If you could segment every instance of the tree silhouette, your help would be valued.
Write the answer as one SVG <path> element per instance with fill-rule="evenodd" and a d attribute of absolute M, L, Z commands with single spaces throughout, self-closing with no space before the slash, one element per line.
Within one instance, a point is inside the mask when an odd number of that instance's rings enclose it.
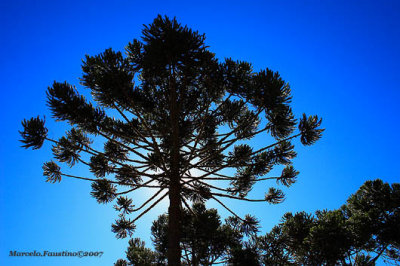
<path fill-rule="evenodd" d="M 352 195 L 340 209 L 331 211 L 317 211 L 315 216 L 304 212 L 294 214 L 288 213 L 284 215 L 282 223 L 276 226 L 264 236 L 259 238 L 259 254 L 263 265 L 374 265 L 380 257 L 389 262 L 400 262 L 400 184 L 396 183 L 390 185 L 378 179 L 365 182 L 356 193 Z"/>
<path fill-rule="evenodd" d="M 298 124 L 298 132 L 295 132 L 297 122 L 289 105 L 291 101 L 290 86 L 277 73 L 267 69 L 255 73 L 249 63 L 227 59 L 221 62 L 206 48 L 204 35 L 179 24 L 175 19 L 159 16 L 149 25 L 143 27 L 141 40 L 136 39 L 127 45 L 125 54 L 108 49 L 96 56 L 87 56 L 83 62 L 81 84 L 90 90 L 93 99 L 87 99 L 73 86 L 65 82 L 55 82 L 47 91 L 47 103 L 55 121 L 66 121 L 72 127 L 64 136 L 57 140 L 48 137 L 44 119 L 38 117 L 23 121 L 22 141 L 24 148 L 39 149 L 46 140 L 53 143 L 52 152 L 56 160 L 72 168 L 77 162 L 87 165 L 95 178 L 71 175 L 61 170 L 60 166 L 53 161 L 44 164 L 43 169 L 48 182 L 60 182 L 64 176 L 93 182 L 91 195 L 100 203 L 108 203 L 116 199 L 115 208 L 121 212 L 112 229 L 120 239 L 133 233 L 136 221 L 167 196 L 169 200 L 168 264 L 179 265 L 181 257 L 180 249 L 182 208 L 190 208 L 188 202 L 203 202 L 212 198 L 236 216 L 234 212 L 223 203 L 224 198 L 255 202 L 280 203 L 284 198 L 282 191 L 273 187 L 260 199 L 247 198 L 248 193 L 257 182 L 273 179 L 289 187 L 295 180 L 298 173 L 290 163 L 296 155 L 290 140 L 299 137 L 303 145 L 310 145 L 320 138 L 323 130 L 318 128 L 322 121 L 316 116 L 303 115 Z M 144 186 L 158 190 L 139 206 L 127 195 Z M 251 146 L 250 139 L 263 133 L 266 140 L 271 136 L 271 144 L 255 148 Z M 286 165 L 279 177 L 265 177 L 275 165 Z M 98 142 L 104 142 L 104 150 L 93 148 L 93 137 Z M 236 175 L 227 174 L 226 169 L 236 169 Z M 128 216 L 132 213 L 139 213 L 132 220 Z"/>
<path fill-rule="evenodd" d="M 183 210 L 181 247 L 183 252 L 182 261 L 182 265 L 210 265 L 228 263 L 231 265 L 258 265 L 258 257 L 255 253 L 254 244 L 257 240 L 257 233 L 259 229 L 258 221 L 253 217 L 247 215 L 245 219 L 253 222 L 243 224 L 236 216 L 228 217 L 223 224 L 216 209 L 207 209 L 203 203 L 195 203 L 191 208 L 192 212 L 187 209 Z M 152 233 L 152 241 L 155 247 L 155 252 L 145 247 L 145 243 L 139 239 L 131 239 L 126 253 L 127 261 L 122 259 L 118 260 L 115 265 L 166 265 L 167 260 L 168 240 L 168 215 L 164 214 L 159 216 L 157 220 L 153 222 L 151 229 Z"/>
<path fill-rule="evenodd" d="M 183 211 L 181 247 L 183 251 L 183 261 L 185 265 L 212 265 L 227 262 L 231 262 L 238 258 L 233 255 L 242 251 L 244 246 L 249 242 L 253 241 L 259 228 L 257 219 L 247 214 L 244 223 L 234 216 L 228 217 L 223 225 L 216 209 L 206 209 L 204 204 L 200 203 L 196 203 L 191 208 L 192 212 L 188 210 Z M 152 233 L 152 240 L 159 258 L 159 262 L 164 263 L 167 255 L 168 215 L 164 214 L 154 221 L 151 229 Z"/>

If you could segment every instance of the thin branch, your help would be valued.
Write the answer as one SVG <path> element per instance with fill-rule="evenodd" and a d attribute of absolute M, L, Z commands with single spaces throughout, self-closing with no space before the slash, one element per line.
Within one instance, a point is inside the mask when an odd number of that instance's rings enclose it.
<path fill-rule="evenodd" d="M 377 252 L 377 256 L 370 261 L 372 265 L 373 264 L 374 264 L 383 253 L 389 245 L 390 244 L 388 244 L 384 246 L 378 254 Z"/>
<path fill-rule="evenodd" d="M 145 214 L 149 211 L 155 206 L 168 195 L 168 192 L 166 192 L 163 196 L 156 201 L 148 208 L 144 211 L 138 216 L 133 220 L 133 222 L 137 221 L 139 219 Z"/>
<path fill-rule="evenodd" d="M 259 110 L 254 117 L 256 117 L 253 120 L 249 121 L 246 122 L 248 123 L 240 124 L 240 125 L 236 127 L 224 137 L 222 139 L 221 138 L 217 144 L 221 144 L 231 135 L 235 133 L 241 128 L 245 126 L 251 125 L 251 123 L 254 123 L 258 117 L 260 113 L 264 111 L 263 107 L 262 109 L 261 107 Z M 248 100 L 246 100 L 241 107 L 248 103 Z"/>
<path fill-rule="evenodd" d="M 211 188 L 221 191 L 227 192 L 231 192 L 230 190 L 217 187 L 212 185 L 205 182 L 199 181 L 201 180 L 192 180 L 194 179 L 187 181 L 181 184 L 183 185 L 185 184 L 191 186 L 189 187 L 196 188 L 189 183 L 194 182 L 195 182 L 195 181 Z"/>
<path fill-rule="evenodd" d="M 251 156 L 261 152 L 263 151 L 271 148 L 286 141 L 290 140 L 299 136 L 301 136 L 301 133 L 299 133 L 297 134 L 292 136 L 281 140 L 275 143 L 258 150 L 252 153 Z"/>
<path fill-rule="evenodd" d="M 191 208 L 184 198 L 182 198 L 182 200 L 187 209 L 195 216 L 198 216 L 196 214 Z"/>
<path fill-rule="evenodd" d="M 141 209 L 145 206 L 151 201 L 159 195 L 165 188 L 162 188 L 158 191 L 146 201 L 139 207 L 135 209 L 132 210 L 132 212 L 133 212 L 137 211 Z"/>
<path fill-rule="evenodd" d="M 190 260 L 188 256 L 186 248 L 183 248 L 183 249 L 185 253 L 186 259 L 182 254 L 182 258 L 185 259 L 188 264 L 190 264 Z"/>
<path fill-rule="evenodd" d="M 147 185 L 150 183 L 154 181 L 154 180 L 151 179 L 142 184 L 141 185 L 137 185 L 136 187 L 123 192 L 117 193 L 116 194 L 116 195 L 120 195 L 129 193 L 134 191 L 138 189 L 138 188 L 145 187 L 151 187 L 155 188 L 153 187 L 160 188 L 167 188 L 167 186 L 157 186 Z"/>
<path fill-rule="evenodd" d="M 83 146 L 87 149 L 79 148 L 79 150 L 87 153 L 94 156 L 98 155 L 102 155 L 108 158 L 108 160 L 116 164 L 120 164 L 122 166 L 123 164 L 111 158 L 105 154 L 92 148 L 87 145 L 85 145 Z M 127 157 L 126 161 L 128 161 L 139 164 L 146 164 L 146 162 L 136 160 L 128 159 Z M 59 145 L 59 142 L 53 139 L 46 137 L 45 139 Z M 115 141 L 119 144 L 121 144 L 122 143 Z"/>
<path fill-rule="evenodd" d="M 212 198 L 225 208 L 227 210 L 237 218 L 241 220 L 242 221 L 244 221 L 244 219 L 243 219 L 234 212 L 219 200 L 216 197 L 212 196 Z"/>
<path fill-rule="evenodd" d="M 97 179 L 95 179 L 83 177 L 72 175 L 61 173 L 62 177 L 63 176 L 69 177 L 82 180 L 91 181 L 95 182 L 99 180 Z M 119 182 L 115 182 L 113 181 L 107 180 L 107 182 L 112 183 L 117 183 Z"/>
<path fill-rule="evenodd" d="M 220 180 L 218 181 L 229 180 L 229 181 L 236 180 L 232 177 L 229 177 L 225 178 L 221 177 L 203 177 L 202 180 Z"/>
<path fill-rule="evenodd" d="M 77 160 L 86 165 L 90 167 L 90 164 L 85 161 L 82 159 L 78 157 Z"/>
<path fill-rule="evenodd" d="M 155 188 L 162 188 L 162 189 L 166 188 L 165 186 L 147 185 L 150 181 L 140 185 L 137 184 L 129 183 L 114 181 L 107 179 L 97 179 L 89 178 L 73 175 L 62 173 L 61 174 L 62 176 L 69 177 L 77 179 L 89 181 L 96 182 L 100 180 L 106 180 L 108 183 L 127 186 L 135 186 L 135 187 L 132 191 L 142 187 Z M 126 193 L 116 193 L 116 195 L 124 194 Z M 153 181 L 152 179 L 151 181 Z"/>
<path fill-rule="evenodd" d="M 203 172 L 210 173 L 211 173 L 211 172 L 203 167 L 199 166 L 200 167 L 196 167 L 196 169 L 197 169 Z M 217 173 L 214 173 L 214 175 L 224 178 L 232 178 L 230 177 L 229 176 Z M 195 168 L 194 166 L 195 165 L 191 164 L 189 165 L 193 167 L 186 172 L 191 172 L 189 171 Z"/>
<path fill-rule="evenodd" d="M 269 127 L 264 127 L 264 128 L 253 133 L 247 136 L 246 135 L 246 139 L 249 139 L 269 129 L 267 128 Z M 223 145 L 227 143 L 234 142 L 235 142 L 242 139 L 243 138 L 240 138 L 236 137 L 236 138 L 224 141 L 219 144 Z M 227 134 L 229 134 L 228 132 Z"/>
<path fill-rule="evenodd" d="M 281 178 L 279 177 L 269 177 L 265 178 L 261 178 L 254 180 L 255 182 L 267 180 L 271 180 Z"/>
<path fill-rule="evenodd" d="M 229 260 L 223 260 L 219 262 L 215 262 L 215 260 L 211 263 L 214 264 L 220 264 L 229 262 Z M 218 259 L 217 257 L 216 259 Z"/>
<path fill-rule="evenodd" d="M 150 146 L 153 144 L 149 142 L 146 138 L 138 129 L 134 128 L 134 129 L 138 135 L 142 140 L 142 141 Z M 126 123 L 131 123 L 131 119 L 130 121 L 126 116 L 118 107 L 114 102 L 113 104 L 114 108 L 118 111 L 123 118 L 128 122 Z M 135 116 L 139 117 L 138 115 Z"/>
<path fill-rule="evenodd" d="M 228 198 L 233 199 L 242 200 L 252 202 L 264 202 L 268 200 L 265 199 L 250 199 L 243 197 L 244 198 L 235 196 L 228 195 L 217 193 L 212 192 L 211 194 L 215 196 Z"/>
<path fill-rule="evenodd" d="M 163 174 L 153 174 L 153 175 L 145 173 L 152 167 L 148 167 L 144 170 L 140 171 L 136 168 L 132 169 L 134 170 L 136 174 L 144 176 L 150 178 L 150 179 L 160 181 L 159 178 L 163 176 Z M 115 167 L 110 167 L 109 172 L 114 174 L 118 173 L 118 172 Z M 78 157 L 77 160 L 86 165 L 90 167 L 90 164 Z M 121 166 L 128 166 L 125 164 L 123 164 L 116 161 L 113 162 Z"/>
<path fill-rule="evenodd" d="M 122 146 L 132 152 L 137 155 L 143 159 L 146 159 L 144 160 L 148 161 L 148 157 L 145 156 L 128 146 L 111 138 L 105 134 L 101 132 L 97 132 L 97 133 L 110 141 L 111 141 L 117 144 Z"/>

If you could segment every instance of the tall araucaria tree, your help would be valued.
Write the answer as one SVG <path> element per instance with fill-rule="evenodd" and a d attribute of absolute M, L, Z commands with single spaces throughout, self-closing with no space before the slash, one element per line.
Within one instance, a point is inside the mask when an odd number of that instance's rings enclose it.
<path fill-rule="evenodd" d="M 272 187 L 261 199 L 247 198 L 248 193 L 257 182 L 272 179 L 289 187 L 295 180 L 298 173 L 290 162 L 296 155 L 290 140 L 299 137 L 303 145 L 311 145 L 321 137 L 320 120 L 317 116 L 304 116 L 297 122 L 290 107 L 291 97 L 289 84 L 282 79 L 279 74 L 268 69 L 255 73 L 250 63 L 228 59 L 220 62 L 204 43 L 205 36 L 180 24 L 175 19 L 159 16 L 149 25 L 143 27 L 141 40 L 136 39 L 127 45 L 125 54 L 108 49 L 96 56 L 86 56 L 83 62 L 81 84 L 91 91 L 92 99 L 86 99 L 74 86 L 64 82 L 55 82 L 47 91 L 47 103 L 54 118 L 58 121 L 66 121 L 72 128 L 57 141 L 48 137 L 44 119 L 38 117 L 23 121 L 22 141 L 23 147 L 37 149 L 46 141 L 52 142 L 54 159 L 71 167 L 78 163 L 86 164 L 96 178 L 83 177 L 66 174 L 53 160 L 44 164 L 43 169 L 48 182 L 60 182 L 62 177 L 76 178 L 92 182 L 92 195 L 100 203 L 108 203 L 116 199 L 115 208 L 121 212 L 112 229 L 119 239 L 132 234 L 135 227 L 134 222 L 165 198 L 169 197 L 168 265 L 180 265 L 181 253 L 180 244 L 180 224 L 182 208 L 190 208 L 189 202 L 202 202 L 212 199 L 234 214 L 223 202 L 224 198 L 255 202 L 279 203 L 285 198 L 281 190 Z M 137 207 L 130 196 L 135 190 L 145 187 L 157 189 L 154 194 Z M 250 140 L 259 134 L 270 135 L 276 141 L 256 149 L 252 147 Z M 265 177 L 275 165 L 285 165 L 279 177 Z M 104 140 L 104 150 L 93 149 L 92 138 Z M 226 174 L 226 169 L 237 170 L 233 175 Z M 128 215 L 138 212 L 137 216 L 131 220 Z M 244 224 L 253 222 L 243 219 Z"/>

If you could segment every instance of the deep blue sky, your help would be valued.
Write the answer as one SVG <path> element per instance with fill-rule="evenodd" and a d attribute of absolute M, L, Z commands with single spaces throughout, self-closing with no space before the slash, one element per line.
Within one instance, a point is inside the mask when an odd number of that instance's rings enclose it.
<path fill-rule="evenodd" d="M 1 91 L 0 200 L 0 265 L 111 265 L 116 259 L 124 256 L 128 240 L 117 240 L 109 229 L 117 214 L 110 205 L 98 205 L 90 195 L 90 184 L 73 180 L 64 179 L 60 184 L 45 184 L 41 168 L 43 162 L 52 158 L 49 144 L 37 152 L 20 148 L 18 129 L 22 119 L 38 115 L 46 115 L 51 137 L 60 137 L 66 128 L 52 121 L 45 105 L 45 90 L 55 80 L 68 82 L 78 85 L 81 61 L 85 54 L 94 55 L 110 47 L 120 51 L 131 39 L 139 37 L 142 25 L 151 23 L 157 14 L 176 16 L 181 23 L 206 34 L 206 42 L 219 58 L 229 57 L 252 62 L 256 71 L 267 67 L 280 72 L 283 78 L 290 83 L 293 91 L 293 108 L 297 117 L 304 113 L 321 115 L 326 130 L 322 140 L 312 147 L 303 147 L 295 141 L 298 155 L 294 166 L 300 171 L 298 182 L 287 190 L 287 200 L 279 205 L 233 202 L 229 205 L 241 215 L 250 212 L 262 220 L 262 232 L 269 230 L 285 212 L 337 208 L 366 180 L 380 178 L 387 182 L 398 182 L 400 174 L 398 160 L 400 120 L 399 111 L 400 92 L 399 88 L 400 36 L 400 1 L 246 1 L 198 1 L 52 1 L 2 0 L 0 4 L 0 69 Z M 77 250 L 104 251 L 103 258 L 70 259 L 64 258 L 8 258 L 9 250 L 28 251 L 73 251 Z M 151 223 L 166 207 L 165 203 L 140 219 L 135 236 L 142 237 L 150 245 L 149 233 Z M 271 182 L 257 188 L 254 195 L 275 184 Z M 82 175 L 89 174 L 86 169 L 78 168 L 70 171 Z M 147 191 L 133 195 L 136 199 L 145 199 Z"/>

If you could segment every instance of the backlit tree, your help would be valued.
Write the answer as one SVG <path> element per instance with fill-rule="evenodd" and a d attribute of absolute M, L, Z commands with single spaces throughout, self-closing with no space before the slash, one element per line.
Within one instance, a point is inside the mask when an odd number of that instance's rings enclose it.
<path fill-rule="evenodd" d="M 158 16 L 150 25 L 144 26 L 141 39 L 136 39 L 127 45 L 125 54 L 109 49 L 96 56 L 86 56 L 83 62 L 81 84 L 91 92 L 90 100 L 83 96 L 76 87 L 65 82 L 55 82 L 47 91 L 47 103 L 55 121 L 67 121 L 71 128 L 59 140 L 48 138 L 44 119 L 38 117 L 23 121 L 22 140 L 24 148 L 39 149 L 46 140 L 53 143 L 52 151 L 56 161 L 72 168 L 77 162 L 87 165 L 95 177 L 76 176 L 67 173 L 54 161 L 46 162 L 43 167 L 48 182 L 60 182 L 63 177 L 72 177 L 92 182 L 92 195 L 100 203 L 108 203 L 115 200 L 115 208 L 121 213 L 111 229 L 119 239 L 132 234 L 137 220 L 165 198 L 169 198 L 168 253 L 169 265 L 179 265 L 181 257 L 180 240 L 182 208 L 190 208 L 189 202 L 204 202 L 212 198 L 236 216 L 231 209 L 222 202 L 225 198 L 254 202 L 280 203 L 284 198 L 282 191 L 272 186 L 260 199 L 249 198 L 248 194 L 256 183 L 273 178 L 285 186 L 291 186 L 298 174 L 290 162 L 296 155 L 291 140 L 298 137 L 303 145 L 311 145 L 321 137 L 320 120 L 317 116 L 303 116 L 299 121 L 295 119 L 291 107 L 291 88 L 278 73 L 268 69 L 255 72 L 250 63 L 226 59 L 220 62 L 204 43 L 205 36 L 180 24 L 174 19 Z M 131 196 L 134 191 L 146 187 L 156 189 L 154 195 L 142 202 L 133 201 Z M 285 165 L 279 177 L 266 177 L 275 165 Z M 251 141 L 256 135 L 263 135 L 265 140 L 257 145 Z M 104 149 L 96 149 L 92 144 L 93 140 L 104 142 Z"/>
<path fill-rule="evenodd" d="M 374 265 L 380 259 L 389 264 L 399 265 L 400 261 L 400 183 L 388 184 L 379 179 L 365 182 L 358 191 L 349 197 L 346 203 L 340 209 L 329 211 L 317 211 L 315 216 L 304 212 L 285 214 L 281 223 L 273 228 L 269 233 L 259 238 L 259 254 L 263 265 Z"/>

